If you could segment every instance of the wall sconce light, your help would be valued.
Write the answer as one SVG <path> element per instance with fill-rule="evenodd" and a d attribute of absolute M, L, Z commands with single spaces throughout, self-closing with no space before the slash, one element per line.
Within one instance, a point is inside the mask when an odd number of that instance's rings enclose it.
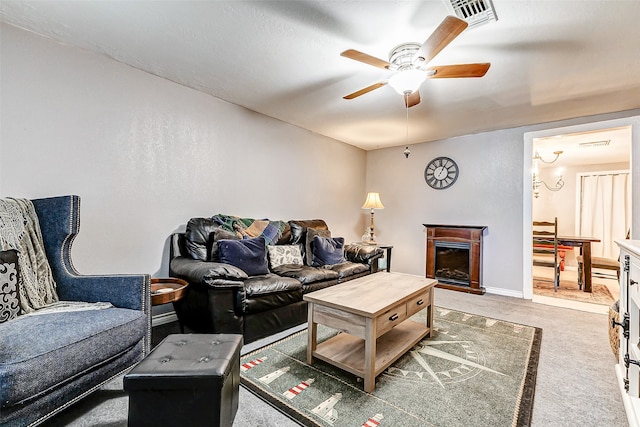
<path fill-rule="evenodd" d="M 375 192 L 368 192 L 366 200 L 361 209 L 371 209 L 371 213 L 370 226 L 368 233 L 363 236 L 362 241 L 366 243 L 375 244 L 374 223 L 374 209 L 385 209 L 380 199 L 379 193 Z"/>
<path fill-rule="evenodd" d="M 539 172 L 537 163 L 534 163 L 532 175 L 533 190 L 533 194 L 535 198 L 539 198 L 539 189 L 542 183 L 548 190 L 553 191 L 558 191 L 563 188 L 564 184 L 562 174 L 562 170 L 559 168 L 554 186 L 550 186 L 539 178 Z"/>
<path fill-rule="evenodd" d="M 560 151 L 554 151 L 553 153 L 555 156 L 553 160 L 547 161 L 543 159 L 540 155 L 536 149 L 533 159 L 534 161 L 538 160 L 546 164 L 550 164 L 555 162 L 563 152 L 564 151 L 558 150 Z"/>
<path fill-rule="evenodd" d="M 550 186 L 539 178 L 538 160 L 539 161 L 546 164 L 551 164 L 558 160 L 559 156 L 564 152 L 560 150 L 552 152 L 556 156 L 551 160 L 544 160 L 541 156 L 537 150 L 536 150 L 533 157 L 534 164 L 532 174 L 533 194 L 535 198 L 539 198 L 539 189 L 542 183 L 548 190 L 553 191 L 558 191 L 563 188 L 564 184 L 562 176 L 562 170 L 558 169 L 557 179 L 554 186 Z"/>

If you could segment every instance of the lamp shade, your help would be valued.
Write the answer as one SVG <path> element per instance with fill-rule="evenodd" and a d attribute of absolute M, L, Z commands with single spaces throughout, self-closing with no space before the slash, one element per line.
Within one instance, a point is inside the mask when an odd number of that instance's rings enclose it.
<path fill-rule="evenodd" d="M 380 199 L 379 193 L 375 192 L 368 192 L 366 200 L 362 207 L 362 209 L 384 209 L 384 207 Z"/>

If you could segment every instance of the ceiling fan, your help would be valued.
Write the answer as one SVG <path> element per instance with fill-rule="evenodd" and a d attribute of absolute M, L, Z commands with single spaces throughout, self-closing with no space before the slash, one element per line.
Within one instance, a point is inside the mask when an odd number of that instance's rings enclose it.
<path fill-rule="evenodd" d="M 385 61 L 367 54 L 351 49 L 342 52 L 341 56 L 380 68 L 397 72 L 387 81 L 379 82 L 345 96 L 344 99 L 353 99 L 388 84 L 404 97 L 407 109 L 420 103 L 419 85 L 427 78 L 447 78 L 480 77 L 484 76 L 490 67 L 490 63 L 478 63 L 425 67 L 431 60 L 454 39 L 465 30 L 468 25 L 466 21 L 453 16 L 447 16 L 426 41 L 421 45 L 417 43 L 405 43 L 398 46 L 389 53 L 389 61 Z"/>

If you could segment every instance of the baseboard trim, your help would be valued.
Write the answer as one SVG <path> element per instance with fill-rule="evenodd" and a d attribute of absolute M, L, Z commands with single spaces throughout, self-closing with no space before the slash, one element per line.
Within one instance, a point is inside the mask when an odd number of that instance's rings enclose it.
<path fill-rule="evenodd" d="M 177 315 L 176 315 L 175 311 L 171 311 L 171 312 L 162 313 L 157 315 L 152 316 L 152 327 L 154 326 L 158 326 L 178 321 Z"/>
<path fill-rule="evenodd" d="M 494 294 L 499 295 L 506 296 L 523 299 L 524 298 L 523 293 L 522 291 L 506 290 L 508 289 L 489 287 L 485 286 L 486 293 Z"/>

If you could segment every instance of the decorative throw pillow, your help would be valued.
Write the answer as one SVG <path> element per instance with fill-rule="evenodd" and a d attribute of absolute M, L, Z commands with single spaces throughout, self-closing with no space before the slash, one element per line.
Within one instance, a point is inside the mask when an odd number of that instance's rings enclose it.
<path fill-rule="evenodd" d="M 312 243 L 315 236 L 325 237 L 327 238 L 331 237 L 331 232 L 327 229 L 320 229 L 308 228 L 306 232 L 305 257 L 305 264 L 311 266 L 313 265 L 313 252 Z"/>
<path fill-rule="evenodd" d="M 295 245 L 269 245 L 267 246 L 269 261 L 272 269 L 281 265 L 288 264 L 303 265 L 302 255 L 299 246 Z"/>
<path fill-rule="evenodd" d="M 0 251 L 0 323 L 8 321 L 18 316 L 20 309 L 20 304 L 18 288 L 19 275 L 18 258 L 18 252 L 15 250 L 8 250 L 4 251 Z"/>
<path fill-rule="evenodd" d="M 223 239 L 218 241 L 218 252 L 221 262 L 232 265 L 239 268 L 251 276 L 267 274 L 269 272 L 266 251 L 265 239 L 261 237 L 241 240 L 227 240 Z"/>
<path fill-rule="evenodd" d="M 340 237 L 334 238 L 330 238 L 315 236 L 312 243 L 313 259 L 313 266 L 317 267 L 327 265 L 333 265 L 345 262 L 344 253 L 344 238 Z"/>

